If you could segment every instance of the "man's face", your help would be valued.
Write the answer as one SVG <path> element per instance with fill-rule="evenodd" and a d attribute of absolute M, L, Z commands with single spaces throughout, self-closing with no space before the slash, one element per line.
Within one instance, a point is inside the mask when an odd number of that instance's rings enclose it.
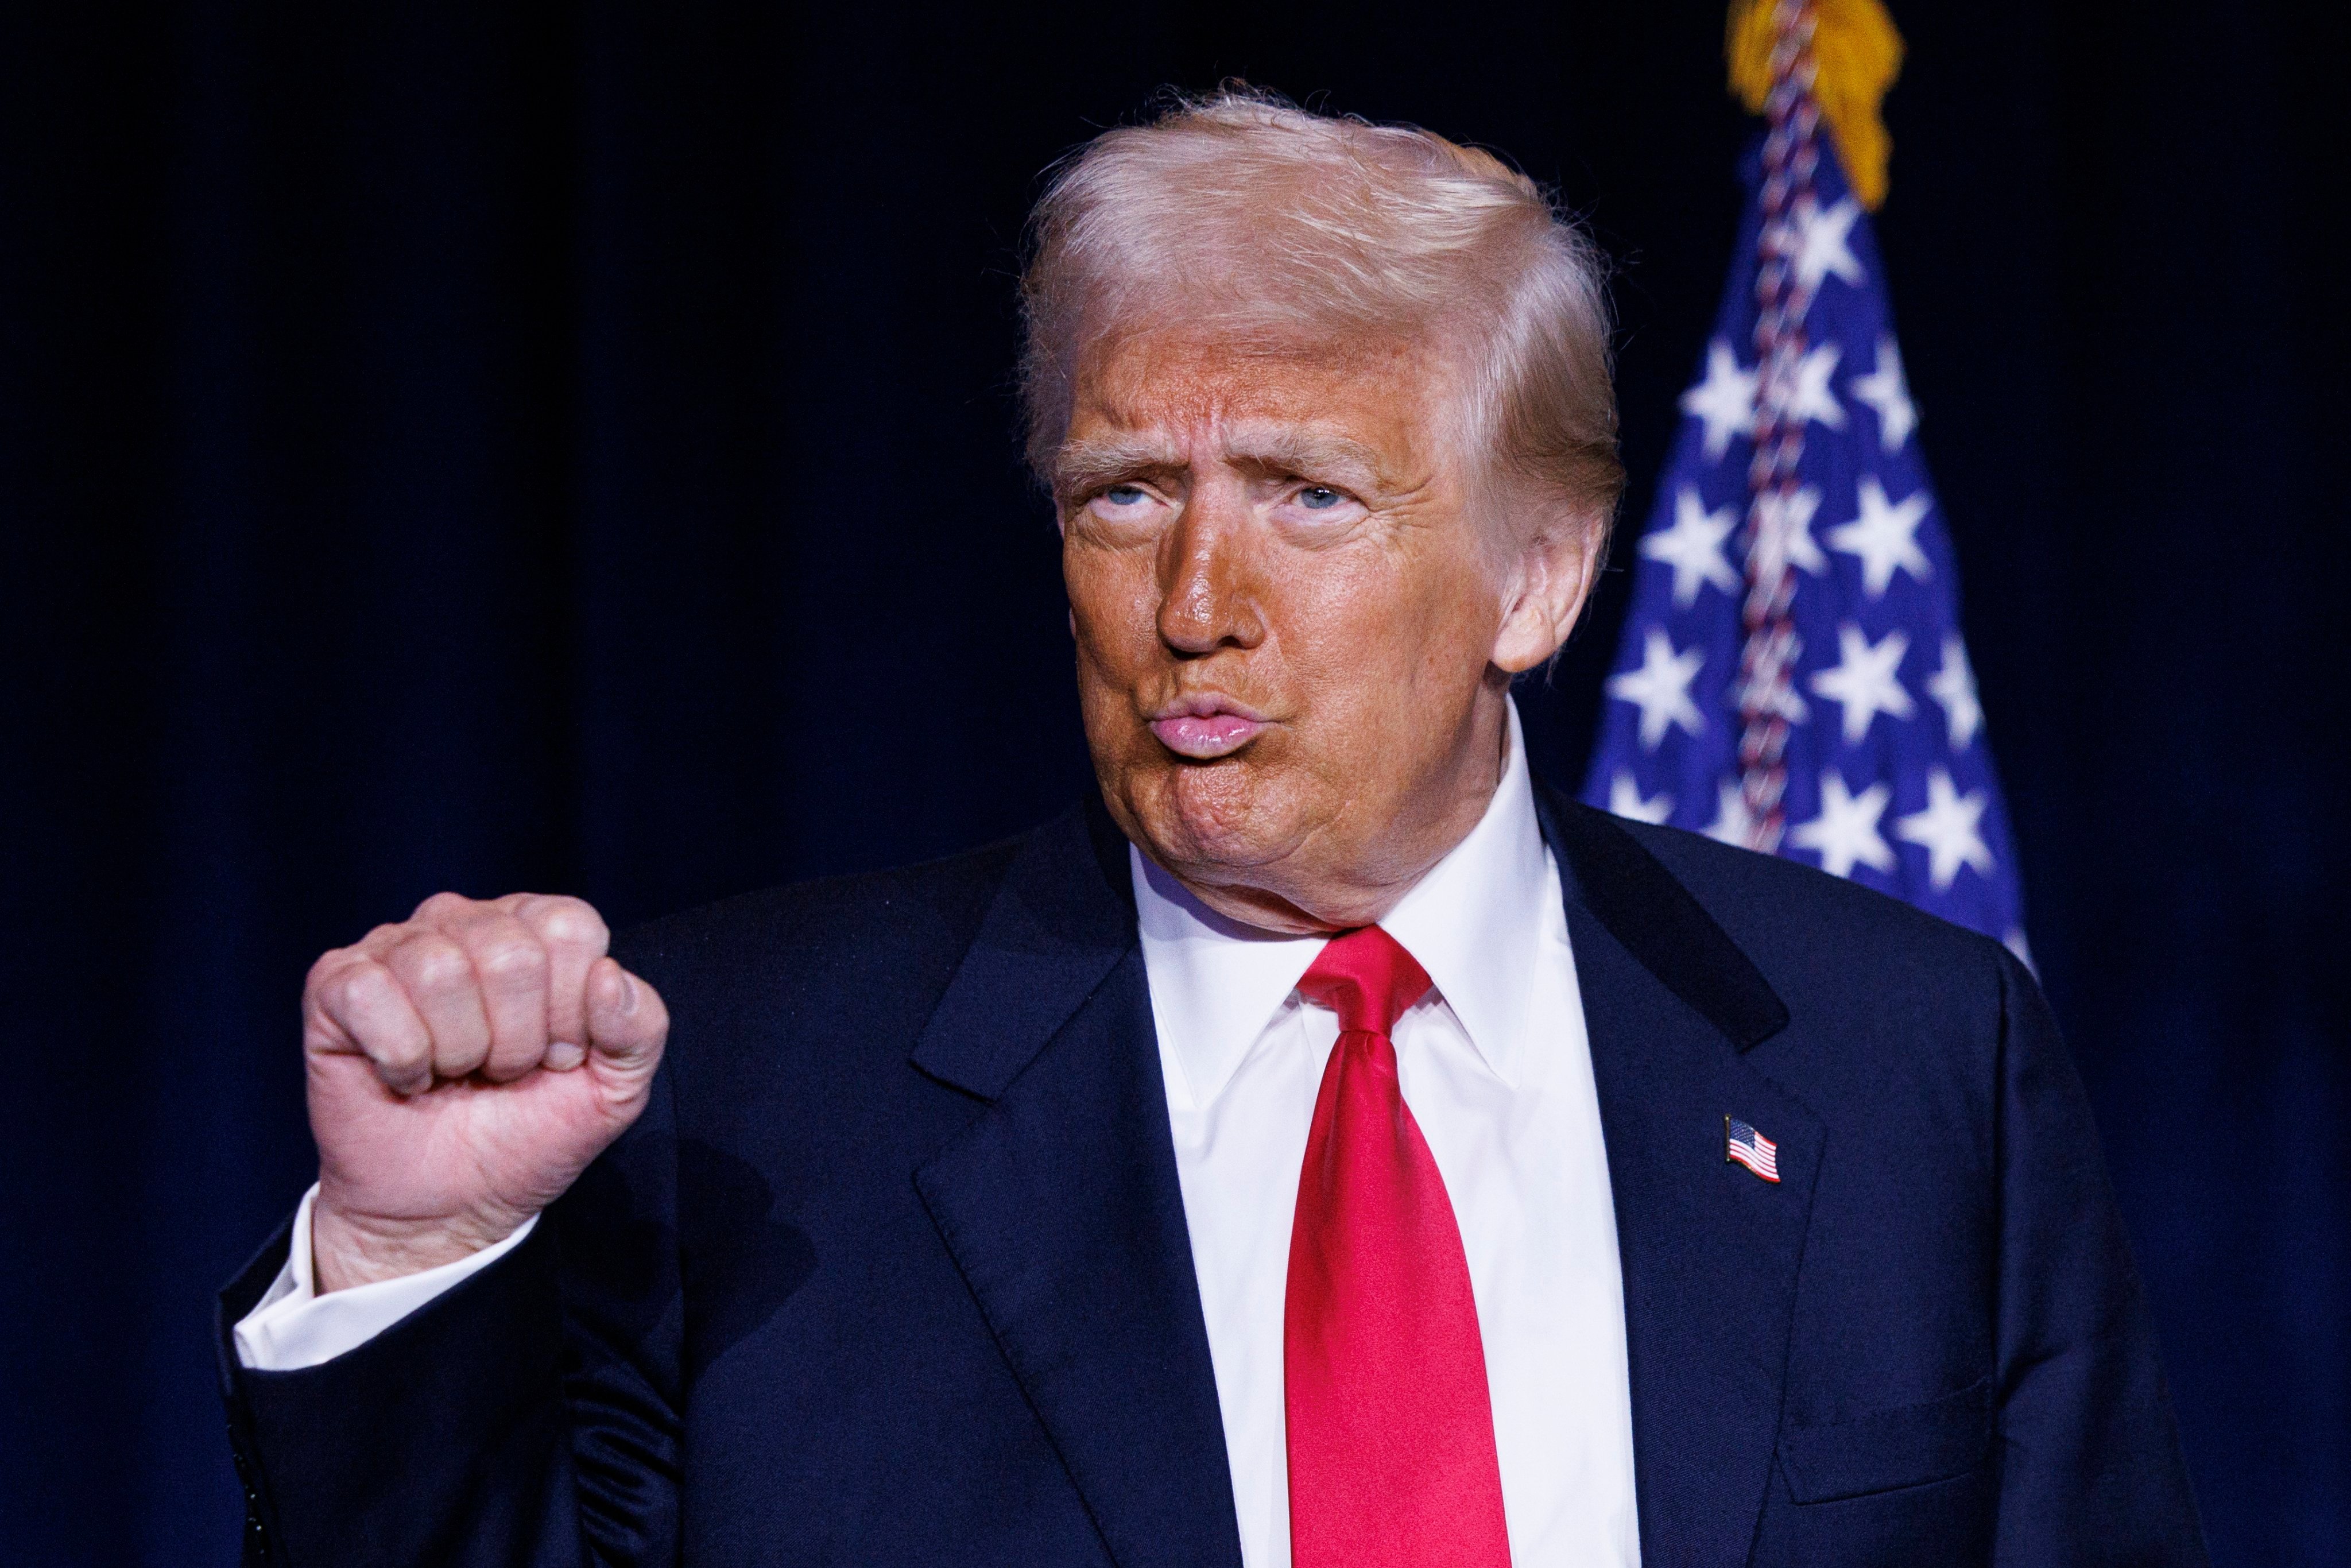
<path fill-rule="evenodd" d="M 1084 723 L 1107 806 L 1126 834 L 1219 912 L 1274 929 L 1333 929 L 1374 920 L 1477 821 L 1499 777 L 1508 674 L 1495 664 L 1513 574 L 1469 510 L 1473 477 L 1442 436 L 1443 387 L 1423 355 L 1407 346 L 1281 354 L 1241 350 L 1196 336 L 1133 337 L 1081 371 L 1056 483 Z"/>

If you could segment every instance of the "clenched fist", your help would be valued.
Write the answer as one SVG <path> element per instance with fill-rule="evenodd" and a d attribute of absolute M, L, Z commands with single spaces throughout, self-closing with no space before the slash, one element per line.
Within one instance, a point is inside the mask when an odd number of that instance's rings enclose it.
<path fill-rule="evenodd" d="M 309 972 L 303 1006 L 308 1108 L 321 1166 L 311 1230 L 319 1292 L 408 1274 L 456 1260 L 501 1239 L 556 1199 L 643 1108 L 667 1033 L 667 1011 L 653 988 L 605 955 L 610 933 L 594 909 L 576 898 L 518 894 L 484 903 L 444 893 L 425 901 L 407 922 L 380 926 L 353 946 L 327 952 Z"/>

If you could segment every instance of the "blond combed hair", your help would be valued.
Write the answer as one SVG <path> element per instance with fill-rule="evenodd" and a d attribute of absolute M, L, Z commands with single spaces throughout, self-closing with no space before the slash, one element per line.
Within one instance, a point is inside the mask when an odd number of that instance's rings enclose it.
<path fill-rule="evenodd" d="M 1557 514 L 1604 530 L 1624 485 L 1609 359 L 1610 323 L 1597 249 L 1535 183 L 1489 153 L 1417 129 L 1310 112 L 1273 95 L 1231 84 L 1210 96 L 1179 98 L 1152 121 L 1103 132 L 1058 168 L 1032 216 L 1022 293 L 1027 336 L 1022 378 L 1031 466 L 1049 483 L 1070 416 L 1072 383 L 1088 351 L 1134 331 L 1175 325 L 1270 340 L 1410 340 L 1431 349 L 1459 394 L 1453 424 L 1477 461 L 1516 493 L 1532 486 L 1543 528 Z"/>

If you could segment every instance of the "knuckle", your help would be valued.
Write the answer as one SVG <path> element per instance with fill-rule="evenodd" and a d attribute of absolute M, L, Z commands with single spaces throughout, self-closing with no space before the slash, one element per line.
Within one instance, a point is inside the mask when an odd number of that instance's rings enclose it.
<path fill-rule="evenodd" d="M 455 892 L 444 891 L 430 895 L 418 904 L 412 918 L 415 920 L 429 921 L 444 920 L 463 915 L 473 907 L 475 902 Z"/>
<path fill-rule="evenodd" d="M 332 1010 L 346 1017 L 357 1013 L 374 998 L 381 978 L 380 973 L 373 965 L 362 961 L 344 965 L 323 979 L 319 988 L 319 999 Z"/>
<path fill-rule="evenodd" d="M 409 943 L 403 951 L 411 986 L 439 994 L 458 988 L 471 980 L 471 964 L 464 951 L 452 943 L 438 938 L 421 938 Z"/>
<path fill-rule="evenodd" d="M 532 984 L 543 978 L 548 969 L 548 958 L 543 947 L 521 936 L 494 937 L 480 947 L 475 959 L 486 980 L 508 988 Z"/>
<path fill-rule="evenodd" d="M 601 947 L 608 936 L 607 925 L 592 906 L 576 898 L 558 896 L 549 898 L 538 910 L 538 925 L 550 942 L 571 947 Z"/>
<path fill-rule="evenodd" d="M 313 990 L 321 1003 L 336 1009 L 346 1009 L 363 993 L 366 966 L 353 964 L 342 966 L 329 972 L 314 975 Z"/>
<path fill-rule="evenodd" d="M 305 989 L 314 993 L 321 992 L 339 978 L 341 973 L 351 967 L 352 952 L 349 948 L 333 948 L 320 955 L 310 967 L 306 975 Z"/>

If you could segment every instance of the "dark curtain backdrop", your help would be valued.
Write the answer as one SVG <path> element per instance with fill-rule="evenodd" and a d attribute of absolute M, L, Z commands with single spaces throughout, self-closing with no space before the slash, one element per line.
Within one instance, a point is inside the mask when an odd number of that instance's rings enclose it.
<path fill-rule="evenodd" d="M 1010 386 L 1018 230 L 1041 166 L 1166 83 L 1206 87 L 1226 74 L 1502 148 L 1584 213 L 1620 267 L 1623 398 L 1635 528 L 1729 260 L 1744 120 L 1723 95 L 1718 4 L 1115 5 L 934 13 L 877 0 L 814 17 L 782 5 L 16 6 L 0 24 L 0 1560 L 30 1563 L 230 1563 L 239 1516 L 210 1372 L 209 1296 L 308 1182 L 295 1007 L 308 961 L 440 888 L 576 890 L 622 922 L 764 883 L 934 855 L 1036 821 L 1088 786 L 1049 514 L 1019 471 Z M 2341 9 L 2266 0 L 2200 8 L 1894 5 L 1913 54 L 1887 110 L 1897 145 L 1881 231 L 1927 443 L 1967 577 L 1967 622 L 2026 862 L 2033 943 L 2088 1081 L 2158 1317 L 2217 1563 L 2340 1563 L 2351 1536 L 2351 1204 L 2342 1175 L 2351 1092 L 2342 903 L 2351 880 L 2343 442 L 2351 399 L 2335 212 L 2346 137 Z M 1552 685 L 1527 698 L 1538 764 L 1576 780 L 1621 611 L 1620 573 Z"/>

